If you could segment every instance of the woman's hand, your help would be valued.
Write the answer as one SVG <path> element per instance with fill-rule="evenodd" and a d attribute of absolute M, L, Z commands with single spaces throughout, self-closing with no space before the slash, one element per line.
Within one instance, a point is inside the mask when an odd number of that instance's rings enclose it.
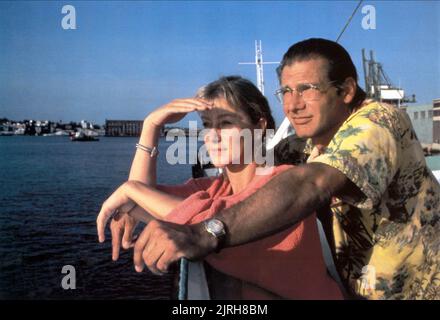
<path fill-rule="evenodd" d="M 170 123 L 174 123 L 179 121 L 185 117 L 189 113 L 195 111 L 203 111 L 208 110 L 212 108 L 212 104 L 204 100 L 195 98 L 190 98 L 188 99 L 176 99 L 152 112 L 145 120 L 146 123 L 153 125 L 157 127 L 161 127 L 166 124 Z"/>
<path fill-rule="evenodd" d="M 105 239 L 105 228 L 108 221 L 117 211 L 124 212 L 128 212 L 135 207 L 136 204 L 130 199 L 128 197 L 126 193 L 126 188 L 130 182 L 126 182 L 117 189 L 103 204 L 99 213 L 96 221 L 97 225 L 97 229 L 99 240 L 99 242 L 103 242 Z"/>
<path fill-rule="evenodd" d="M 139 221 L 133 217 L 128 213 L 120 213 L 111 221 L 110 226 L 112 238 L 112 260 L 114 261 L 118 260 L 121 244 L 124 249 L 128 249 L 134 246 L 133 233 Z"/>

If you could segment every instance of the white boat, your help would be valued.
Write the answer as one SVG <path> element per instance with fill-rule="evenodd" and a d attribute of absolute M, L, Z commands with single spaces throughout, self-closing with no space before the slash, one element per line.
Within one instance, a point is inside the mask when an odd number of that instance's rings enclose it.
<path fill-rule="evenodd" d="M 24 135 L 25 133 L 25 128 L 19 128 L 15 130 L 14 133 L 16 135 Z"/>
<path fill-rule="evenodd" d="M 74 134 L 74 135 L 70 137 L 71 141 L 77 141 L 86 142 L 99 141 L 99 139 L 94 136 L 89 135 L 83 132 L 84 131 L 79 131 Z"/>

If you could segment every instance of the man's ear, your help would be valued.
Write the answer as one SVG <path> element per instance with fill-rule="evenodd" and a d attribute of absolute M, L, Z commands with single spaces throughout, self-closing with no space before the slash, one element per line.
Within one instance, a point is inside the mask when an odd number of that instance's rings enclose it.
<path fill-rule="evenodd" d="M 357 83 L 356 82 L 352 77 L 348 77 L 344 82 L 341 87 L 342 87 L 342 96 L 345 104 L 350 104 L 353 100 L 355 96 L 357 87 Z"/>

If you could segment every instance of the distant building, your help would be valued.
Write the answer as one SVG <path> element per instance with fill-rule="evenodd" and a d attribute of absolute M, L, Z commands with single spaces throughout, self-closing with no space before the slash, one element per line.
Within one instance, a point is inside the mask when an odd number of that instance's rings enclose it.
<path fill-rule="evenodd" d="M 143 120 L 106 120 L 105 125 L 105 136 L 140 136 L 143 124 Z"/>
<path fill-rule="evenodd" d="M 418 139 L 421 143 L 430 144 L 434 142 L 433 137 L 433 109 L 432 105 L 423 105 L 415 106 L 407 106 L 405 109 L 408 114 L 410 118 Z M 439 107 L 439 113 L 440 111 L 440 105 Z"/>
<path fill-rule="evenodd" d="M 433 100 L 433 142 L 438 143 L 440 143 L 440 98 Z"/>

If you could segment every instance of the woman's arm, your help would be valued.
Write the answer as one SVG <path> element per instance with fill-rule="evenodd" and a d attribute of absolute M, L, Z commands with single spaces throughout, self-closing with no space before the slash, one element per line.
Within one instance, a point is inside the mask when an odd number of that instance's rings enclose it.
<path fill-rule="evenodd" d="M 162 218 L 180 203 L 183 199 L 167 194 L 156 189 L 156 166 L 157 156 L 151 157 L 151 154 L 140 149 L 137 149 L 130 169 L 129 180 L 133 188 L 132 188 L 130 196 L 138 201 L 142 205 L 139 206 L 122 192 L 120 187 L 110 198 L 105 201 L 97 218 L 97 229 L 100 242 L 104 241 L 105 237 L 104 232 L 107 222 L 117 209 L 122 209 L 123 213 L 116 219 L 111 219 L 112 246 L 113 248 L 113 259 L 117 261 L 122 239 L 122 246 L 127 250 L 132 244 L 133 232 L 138 222 L 141 221 L 147 223 L 152 220 L 154 216 Z M 179 121 L 188 113 L 194 111 L 203 111 L 211 108 L 212 105 L 199 99 L 177 99 L 151 113 L 144 121 L 139 143 L 149 148 L 158 147 L 160 128 L 167 123 L 171 123 Z"/>
<path fill-rule="evenodd" d="M 134 180 L 139 181 L 147 185 L 154 187 L 156 186 L 156 172 L 157 156 L 152 157 L 149 153 L 137 148 L 135 155 L 133 159 L 132 164 L 130 171 L 128 180 Z M 160 132 L 161 127 L 149 121 L 147 117 L 144 121 L 142 130 L 141 135 L 139 141 L 140 144 L 150 148 L 154 147 L 158 148 L 158 144 Z"/>
<path fill-rule="evenodd" d="M 141 207 L 137 205 L 129 212 L 129 215 L 133 218 L 138 222 L 144 222 L 142 223 L 148 224 L 150 221 L 155 219 L 155 217 L 153 216 Z"/>
<path fill-rule="evenodd" d="M 137 181 L 129 181 L 123 185 L 126 185 L 124 190 L 127 197 L 139 206 L 146 211 L 153 217 L 157 219 L 162 219 L 182 202 L 184 198 L 172 195 L 168 193 L 159 190 L 141 182 Z M 132 213 L 130 210 L 130 216 Z"/>
<path fill-rule="evenodd" d="M 172 210 L 185 199 L 158 190 L 153 187 L 149 186 L 138 181 L 127 181 L 116 190 L 103 204 L 97 218 L 97 229 L 100 242 L 104 242 L 105 238 L 104 230 L 109 219 L 118 211 L 125 213 L 131 211 L 137 204 L 157 219 L 162 219 Z"/>
<path fill-rule="evenodd" d="M 204 111 L 212 108 L 211 104 L 199 99 L 176 99 L 152 112 L 144 121 L 139 143 L 149 148 L 158 147 L 159 136 L 161 127 L 169 123 L 173 123 L 179 121 L 187 114 L 194 111 Z M 129 180 L 134 180 L 139 181 L 149 186 L 156 187 L 156 168 L 157 156 L 151 157 L 151 155 L 143 150 L 137 149 L 133 160 L 129 176 Z"/>
<path fill-rule="evenodd" d="M 140 222 L 147 224 L 151 221 L 156 219 L 156 217 L 152 215 L 142 207 L 136 204 L 132 209 L 127 212 L 124 212 L 117 215 L 112 219 L 110 227 L 111 231 L 112 241 L 112 260 L 114 261 L 118 260 L 121 246 L 125 249 L 133 248 L 136 239 L 133 237 L 133 233 Z M 170 208 L 166 208 L 167 211 Z"/>

